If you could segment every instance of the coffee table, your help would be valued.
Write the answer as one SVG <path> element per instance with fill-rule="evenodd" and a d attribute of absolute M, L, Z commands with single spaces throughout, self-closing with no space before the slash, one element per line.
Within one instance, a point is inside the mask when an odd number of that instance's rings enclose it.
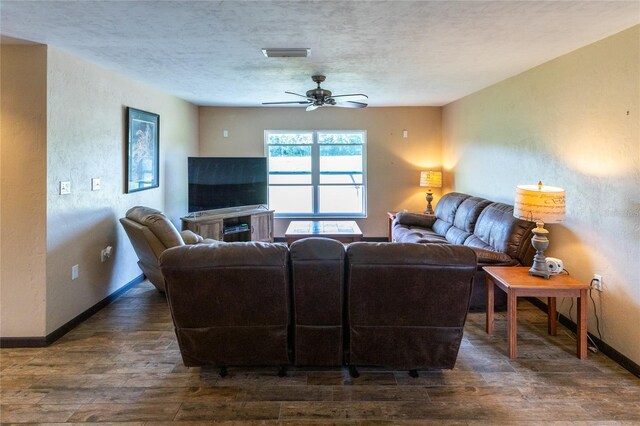
<path fill-rule="evenodd" d="M 486 299 L 487 303 L 486 320 L 486 330 L 489 335 L 493 334 L 494 312 L 494 285 L 498 287 L 507 293 L 507 314 L 508 354 L 511 359 L 517 358 L 517 297 L 548 297 L 548 333 L 556 336 L 557 324 L 556 297 L 577 297 L 577 357 L 583 359 L 587 357 L 587 293 L 589 286 L 566 274 L 553 275 L 548 279 L 528 275 L 529 267 L 483 267 L 486 274 Z"/>
<path fill-rule="evenodd" d="M 362 240 L 362 232 L 355 221 L 291 221 L 285 233 L 285 237 L 288 244 L 300 239 L 310 237 L 322 237 L 334 239 L 344 243 L 348 243 Z"/>

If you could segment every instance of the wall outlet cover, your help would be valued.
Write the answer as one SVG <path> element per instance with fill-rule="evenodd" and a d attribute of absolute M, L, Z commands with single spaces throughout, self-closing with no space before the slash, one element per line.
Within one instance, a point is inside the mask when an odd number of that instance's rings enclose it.
<path fill-rule="evenodd" d="M 69 181 L 60 181 L 59 191 L 60 195 L 64 195 L 71 194 L 71 182 Z"/>

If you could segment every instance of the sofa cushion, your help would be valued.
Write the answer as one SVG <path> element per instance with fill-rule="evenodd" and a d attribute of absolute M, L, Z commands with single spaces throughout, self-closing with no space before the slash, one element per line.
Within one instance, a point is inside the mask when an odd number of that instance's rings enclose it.
<path fill-rule="evenodd" d="M 435 211 L 435 218 L 448 223 L 453 224 L 457 210 L 460 205 L 465 200 L 470 197 L 470 195 L 459 193 L 453 192 L 449 193 L 442 197 L 436 206 Z M 444 235 L 444 231 L 442 234 Z"/>
<path fill-rule="evenodd" d="M 455 213 L 455 218 L 453 224 L 455 227 L 467 232 L 472 233 L 475 228 L 477 220 L 481 213 L 487 206 L 491 204 L 491 201 L 478 197 L 469 197 L 460 204 Z"/>
<path fill-rule="evenodd" d="M 504 253 L 513 258 L 517 259 L 523 265 L 529 264 L 533 255 L 530 241 L 531 235 L 531 230 L 535 227 L 534 223 L 518 219 L 513 216 L 513 206 L 501 203 L 492 203 L 482 211 L 477 221 L 474 232 L 464 243 L 465 245 Z"/>
<path fill-rule="evenodd" d="M 470 197 L 470 195 L 453 192 L 454 193 L 449 193 L 442 197 L 436 206 L 435 211 L 435 215 L 436 219 L 432 227 L 435 232 L 441 235 L 445 236 L 451 227 L 452 227 L 455 220 L 457 210 L 464 200 Z"/>
<path fill-rule="evenodd" d="M 475 227 L 476 221 L 483 209 L 491 203 L 490 201 L 479 197 L 469 197 L 460 204 L 456 210 L 453 226 L 449 227 L 445 235 L 448 242 L 455 244 L 463 244 L 466 239 L 471 235 Z"/>
<path fill-rule="evenodd" d="M 396 223 L 408 226 L 415 226 L 427 228 L 431 228 L 435 221 L 435 217 L 431 215 L 421 214 L 417 213 L 403 212 L 398 212 L 395 219 Z"/>
<path fill-rule="evenodd" d="M 471 247 L 476 254 L 478 259 L 478 265 L 484 266 L 489 264 L 494 265 L 498 264 L 506 266 L 511 265 L 518 262 L 505 253 L 495 251 L 476 247 Z"/>
<path fill-rule="evenodd" d="M 204 241 L 203 237 L 189 230 L 184 230 L 180 232 L 180 234 L 185 244 L 195 244 L 200 243 Z"/>
<path fill-rule="evenodd" d="M 397 242 L 401 243 L 405 242 L 420 243 L 448 243 L 445 237 L 436 233 L 430 229 L 413 226 L 398 225 L 394 227 L 393 234 L 393 242 Z"/>

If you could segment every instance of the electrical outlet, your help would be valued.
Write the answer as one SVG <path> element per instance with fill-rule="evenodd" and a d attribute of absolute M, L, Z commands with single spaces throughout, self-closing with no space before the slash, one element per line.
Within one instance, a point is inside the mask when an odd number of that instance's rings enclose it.
<path fill-rule="evenodd" d="M 60 195 L 64 195 L 71 194 L 71 182 L 69 181 L 60 181 L 59 192 Z"/>
<path fill-rule="evenodd" d="M 602 276 L 598 274 L 594 274 L 592 282 L 593 282 L 593 287 L 598 291 L 603 291 L 602 284 Z"/>
<path fill-rule="evenodd" d="M 79 265 L 77 264 L 72 266 L 71 275 L 72 280 L 76 280 L 78 278 L 79 274 Z"/>
<path fill-rule="evenodd" d="M 105 262 L 111 257 L 113 248 L 111 247 L 113 246 L 107 246 L 105 249 L 101 250 L 101 262 L 103 263 Z"/>

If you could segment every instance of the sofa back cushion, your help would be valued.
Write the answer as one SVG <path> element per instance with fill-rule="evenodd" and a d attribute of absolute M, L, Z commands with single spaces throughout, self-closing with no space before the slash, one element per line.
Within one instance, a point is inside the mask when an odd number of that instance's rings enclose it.
<path fill-rule="evenodd" d="M 533 257 L 534 251 L 531 245 L 532 230 L 535 226 L 535 223 L 518 219 L 513 216 L 513 206 L 501 203 L 492 203 L 483 209 L 477 221 L 473 234 L 468 237 L 464 244 L 468 246 L 505 253 L 511 257 L 517 259 L 523 265 L 529 265 Z"/>
<path fill-rule="evenodd" d="M 437 233 L 444 236 L 452 225 L 454 223 L 457 210 L 464 200 L 470 197 L 470 195 L 453 192 L 443 195 L 442 197 L 436 206 L 435 211 L 435 215 L 436 219 L 433 225 L 432 229 Z"/>
<path fill-rule="evenodd" d="M 136 222 L 149 228 L 149 229 L 166 248 L 171 248 L 176 246 L 180 246 L 185 244 L 180 234 L 175 227 L 164 214 L 157 210 L 150 208 L 141 206 L 137 206 L 128 210 L 126 214 L 126 218 Z"/>
<path fill-rule="evenodd" d="M 446 234 L 447 241 L 453 244 L 463 244 L 466 239 L 473 233 L 477 220 L 480 214 L 491 202 L 485 199 L 478 197 L 468 197 L 458 207 L 456 210 L 453 226 L 449 228 Z"/>

